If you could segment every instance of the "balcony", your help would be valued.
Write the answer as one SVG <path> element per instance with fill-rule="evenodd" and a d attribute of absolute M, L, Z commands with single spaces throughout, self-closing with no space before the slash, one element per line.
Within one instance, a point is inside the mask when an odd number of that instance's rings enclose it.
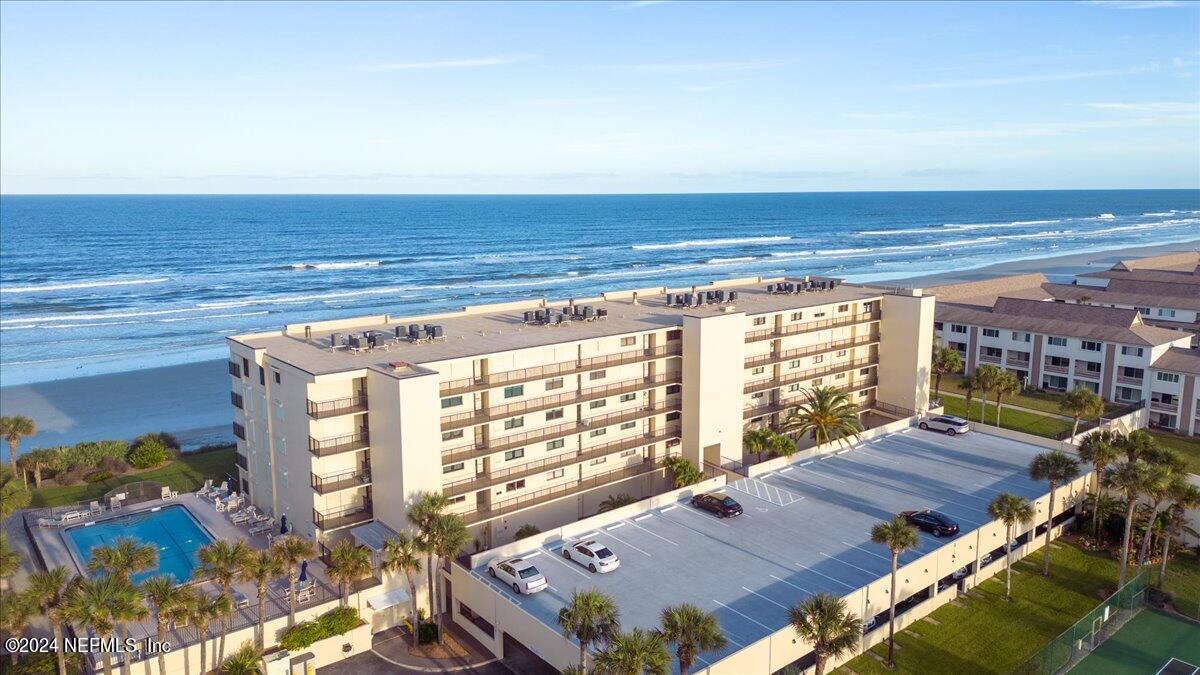
<path fill-rule="evenodd" d="M 244 400 L 241 394 L 235 392 L 231 392 L 231 404 L 236 408 L 240 410 L 244 410 Z"/>
<path fill-rule="evenodd" d="M 756 330 L 747 333 L 745 339 L 747 343 L 816 331 L 843 326 L 876 321 L 880 320 L 880 312 L 876 310 L 868 313 L 863 313 L 845 317 L 785 325 L 778 331 L 773 328 Z"/>
<path fill-rule="evenodd" d="M 1162 412 L 1171 413 L 1173 414 L 1178 412 L 1178 402 L 1168 402 L 1151 400 L 1149 406 L 1151 410 Z"/>
<path fill-rule="evenodd" d="M 1064 365 L 1054 365 L 1047 362 L 1043 366 L 1043 372 L 1048 373 L 1052 373 L 1066 375 L 1069 371 L 1068 366 Z"/>
<path fill-rule="evenodd" d="M 557 485 L 493 503 L 489 505 L 481 505 L 478 510 L 463 514 L 464 521 L 468 524 L 473 524 L 554 500 L 568 494 L 573 494 L 662 469 L 658 462 L 647 458 L 641 463 Z"/>
<path fill-rule="evenodd" d="M 999 365 L 1002 360 L 1000 355 L 994 355 L 981 352 L 978 357 L 979 362 L 988 363 Z"/>
<path fill-rule="evenodd" d="M 228 371 L 231 376 L 241 379 L 242 375 L 241 365 L 239 363 L 232 361 L 228 361 Z"/>
<path fill-rule="evenodd" d="M 1101 370 L 1090 370 L 1077 363 L 1073 369 L 1073 375 L 1076 377 L 1082 377 L 1090 379 L 1099 380 L 1101 377 Z"/>
<path fill-rule="evenodd" d="M 516 384 L 633 363 L 649 361 L 681 355 L 683 349 L 679 343 L 651 349 L 632 350 L 615 354 L 579 359 L 534 367 L 493 373 L 483 377 L 462 378 L 448 381 L 440 384 L 440 396 L 446 396 L 496 387 Z"/>
<path fill-rule="evenodd" d="M 323 512 L 313 509 L 313 522 L 320 529 L 326 532 L 366 522 L 373 519 L 372 502 L 368 499 L 359 504 L 331 509 Z"/>
<path fill-rule="evenodd" d="M 235 453 L 235 464 L 241 469 L 248 472 L 248 463 L 247 459 L 244 455 L 239 452 Z"/>
<path fill-rule="evenodd" d="M 744 368 L 752 368 L 786 361 L 796 358 L 839 350 L 871 345 L 879 342 L 880 336 L 878 332 L 874 332 L 869 335 L 845 340 L 823 343 L 776 353 L 760 355 L 745 359 Z"/>
<path fill-rule="evenodd" d="M 342 490 L 366 486 L 371 484 L 371 474 L 369 465 L 360 468 L 321 476 L 315 473 L 311 474 L 311 486 L 318 494 L 327 495 Z"/>
<path fill-rule="evenodd" d="M 676 372 L 577 390 L 505 405 L 493 406 L 484 410 L 469 411 L 441 417 L 441 430 L 444 431 L 476 425 L 523 414 L 551 409 L 574 403 L 580 403 L 669 384 L 676 384 L 682 382 L 682 373 Z"/>
<path fill-rule="evenodd" d="M 472 459 L 482 456 L 535 443 L 573 435 L 589 430 L 681 410 L 680 396 L 673 396 L 653 405 L 643 405 L 633 408 L 584 419 L 580 421 L 560 424 L 496 438 L 487 443 L 472 443 L 443 450 L 442 461 L 444 465 Z"/>
<path fill-rule="evenodd" d="M 1144 384 L 1144 377 L 1135 377 L 1119 374 L 1118 374 L 1115 381 L 1119 384 L 1124 385 L 1140 387 Z"/>
<path fill-rule="evenodd" d="M 743 390 L 745 394 L 781 387 L 793 383 L 810 379 L 877 365 L 879 360 L 872 358 L 865 358 L 847 362 L 832 363 L 816 368 L 785 373 L 782 377 L 769 377 L 745 383 Z"/>
<path fill-rule="evenodd" d="M 319 402 L 310 400 L 307 401 L 307 414 L 314 419 L 323 419 L 342 415 L 359 413 L 368 411 L 368 399 L 364 391 L 352 396 Z"/>
<path fill-rule="evenodd" d="M 1005 366 L 1022 369 L 1029 369 L 1031 363 L 1027 355 L 1025 358 L 1015 357 L 1011 354 L 1006 356 L 1005 361 Z"/>
<path fill-rule="evenodd" d="M 232 430 L 235 437 L 241 440 L 246 441 L 246 431 L 244 426 L 236 422 L 232 422 Z"/>
<path fill-rule="evenodd" d="M 803 397 L 794 397 L 785 400 L 744 408 L 743 419 L 749 419 L 781 412 L 797 406 L 804 401 Z M 877 384 L 877 378 L 873 376 L 861 380 L 855 381 L 847 385 L 833 388 L 844 393 L 851 393 L 873 387 Z"/>
<path fill-rule="evenodd" d="M 442 489 L 442 494 L 448 497 L 483 489 L 504 481 L 513 480 L 539 473 L 549 471 L 635 448 L 639 448 L 679 437 L 680 425 L 671 425 L 660 431 L 619 440 L 572 452 L 568 452 L 539 460 L 493 470 L 483 474 L 445 484 Z"/>
<path fill-rule="evenodd" d="M 361 450 L 369 447 L 369 435 L 367 431 L 363 430 L 357 433 L 328 438 L 320 439 L 309 437 L 309 452 L 318 457 L 325 457 L 346 452 Z"/>

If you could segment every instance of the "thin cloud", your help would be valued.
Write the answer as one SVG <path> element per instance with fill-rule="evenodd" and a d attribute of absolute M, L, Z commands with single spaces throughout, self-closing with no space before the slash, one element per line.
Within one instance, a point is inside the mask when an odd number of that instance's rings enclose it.
<path fill-rule="evenodd" d="M 395 62 L 366 66 L 361 69 L 372 72 L 457 69 L 488 67 L 507 65 L 527 61 L 534 57 L 530 55 L 510 55 L 460 59 Z"/>
<path fill-rule="evenodd" d="M 787 65 L 787 61 L 767 59 L 761 60 L 725 61 L 700 61 L 668 62 L 634 65 L 633 69 L 645 72 L 664 73 L 677 73 L 732 72 L 763 70 L 777 68 Z"/>
<path fill-rule="evenodd" d="M 1086 4 L 1114 9 L 1127 10 L 1137 10 L 1171 8 L 1184 6 L 1184 3 L 1174 0 L 1085 0 L 1080 4 Z"/>
<path fill-rule="evenodd" d="M 1181 115 L 1200 113 L 1200 103 L 1194 102 L 1098 102 L 1084 104 L 1088 107 L 1099 110 L 1145 114 L 1149 113 L 1154 114 Z"/>
<path fill-rule="evenodd" d="M 843 116 L 850 119 L 867 120 L 903 120 L 914 119 L 918 116 L 909 112 L 855 112 L 853 113 L 844 113 Z"/>
<path fill-rule="evenodd" d="M 1056 73 L 1030 74 L 1001 77 L 959 80 L 901 85 L 902 89 L 921 90 L 968 88 L 1066 81 L 1093 78 L 1137 74 L 1157 71 L 1161 67 L 1157 64 L 1130 68 Z"/>
<path fill-rule="evenodd" d="M 637 9 L 657 5 L 666 4 L 670 0 L 634 0 L 636 1 L 622 3 L 614 6 L 610 9 L 616 10 Z"/>

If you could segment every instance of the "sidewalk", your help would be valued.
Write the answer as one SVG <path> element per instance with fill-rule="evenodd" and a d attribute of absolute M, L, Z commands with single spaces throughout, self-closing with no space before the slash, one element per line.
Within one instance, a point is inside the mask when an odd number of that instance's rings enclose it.
<path fill-rule="evenodd" d="M 437 660 L 414 656 L 408 653 L 411 637 L 407 632 L 398 627 L 374 635 L 371 650 L 320 669 L 321 675 L 373 675 L 377 673 L 460 673 L 464 675 L 508 675 L 512 672 L 497 659 L 480 643 L 451 622 L 446 622 L 443 626 L 448 636 L 452 637 L 468 651 L 468 656 Z"/>

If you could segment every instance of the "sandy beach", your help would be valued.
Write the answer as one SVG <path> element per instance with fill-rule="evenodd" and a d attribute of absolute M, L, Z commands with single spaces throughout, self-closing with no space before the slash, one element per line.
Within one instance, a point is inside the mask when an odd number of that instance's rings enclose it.
<path fill-rule="evenodd" d="M 228 375 L 222 360 L 0 388 L 0 406 L 6 414 L 23 414 L 35 419 L 40 432 L 23 443 L 22 449 L 112 438 L 131 438 L 146 431 L 168 431 L 179 436 L 186 450 L 210 443 L 232 442 Z M 893 280 L 898 285 L 921 287 L 937 284 L 1040 271 L 1058 280 L 1086 271 L 1106 268 L 1121 259 L 1196 249 L 1200 244 L 1200 239 L 1188 242 L 1006 262 L 970 270 Z"/>

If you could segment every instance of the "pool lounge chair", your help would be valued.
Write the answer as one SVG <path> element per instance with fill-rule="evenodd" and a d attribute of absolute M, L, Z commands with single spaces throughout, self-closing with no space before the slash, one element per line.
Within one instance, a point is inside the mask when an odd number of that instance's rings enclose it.
<path fill-rule="evenodd" d="M 90 513 L 92 515 L 99 515 L 103 513 L 103 508 L 98 501 L 91 501 L 89 505 Z"/>
<path fill-rule="evenodd" d="M 250 515 L 245 509 L 240 511 L 234 511 L 228 513 L 229 520 L 234 524 L 240 524 L 247 523 L 250 519 Z"/>
<path fill-rule="evenodd" d="M 117 511 L 121 509 L 121 496 L 113 496 L 109 498 L 109 511 Z"/>
<path fill-rule="evenodd" d="M 267 520 L 252 525 L 249 529 L 249 534 L 253 536 L 258 534 L 270 532 L 274 529 L 274 523 L 272 518 L 268 518 Z"/>
<path fill-rule="evenodd" d="M 235 589 L 231 589 L 230 594 L 235 607 L 238 608 L 247 608 L 250 606 L 250 602 L 246 595 Z"/>
<path fill-rule="evenodd" d="M 169 500 L 174 499 L 178 497 L 178 492 L 173 490 L 167 486 L 163 486 L 161 490 L 161 500 Z"/>
<path fill-rule="evenodd" d="M 53 528 L 61 526 L 61 521 L 55 518 L 41 517 L 37 519 L 38 526 L 42 528 Z"/>
<path fill-rule="evenodd" d="M 203 498 L 209 496 L 213 491 L 213 479 L 206 479 L 203 487 L 194 494 Z"/>
<path fill-rule="evenodd" d="M 70 522 L 83 519 L 86 514 L 81 511 L 76 510 L 63 513 L 60 517 L 60 522 L 64 524 Z"/>

